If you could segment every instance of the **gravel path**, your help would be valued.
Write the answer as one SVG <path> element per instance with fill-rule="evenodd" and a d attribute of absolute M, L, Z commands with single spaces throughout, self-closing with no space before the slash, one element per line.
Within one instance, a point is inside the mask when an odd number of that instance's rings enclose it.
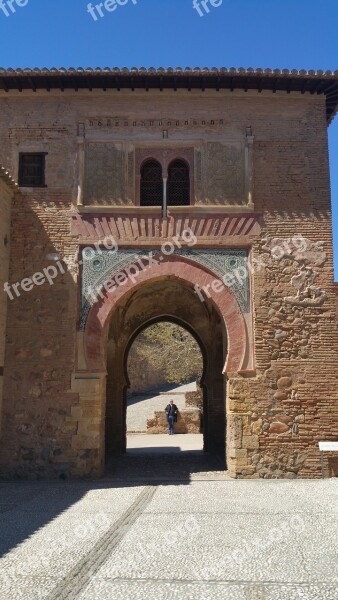
<path fill-rule="evenodd" d="M 0 484 L 0 552 L 0 580 L 1 598 L 8 600 L 145 600 L 152 598 L 160 600 L 338 600 L 338 562 L 337 557 L 338 523 L 338 480 L 192 481 L 189 477 L 185 480 L 165 480 L 143 484 L 128 478 L 120 481 L 109 479 L 98 482 L 9 482 Z"/>

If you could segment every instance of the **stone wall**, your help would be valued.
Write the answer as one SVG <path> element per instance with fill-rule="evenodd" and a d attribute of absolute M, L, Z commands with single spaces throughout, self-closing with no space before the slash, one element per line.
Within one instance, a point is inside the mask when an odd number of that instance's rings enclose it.
<path fill-rule="evenodd" d="M 174 428 L 175 433 L 180 434 L 199 434 L 201 430 L 201 411 L 197 408 L 186 408 L 181 410 L 180 409 Z M 153 417 L 147 420 L 147 434 L 163 434 L 168 432 L 168 425 L 166 416 L 163 411 L 156 411 Z"/>
<path fill-rule="evenodd" d="M 231 473 L 240 477 L 303 477 L 320 476 L 318 441 L 323 440 L 336 440 L 338 436 L 338 404 L 337 369 L 338 333 L 335 324 L 336 297 L 333 280 L 332 233 L 330 209 L 330 192 L 328 174 L 327 135 L 322 114 L 314 112 L 314 129 L 304 127 L 302 139 L 297 141 L 290 130 L 284 133 L 289 136 L 289 144 L 281 138 L 274 142 L 256 138 L 254 145 L 254 186 L 255 208 L 264 213 L 264 226 L 261 237 L 254 245 L 253 254 L 262 264 L 254 273 L 255 332 L 256 378 L 245 380 L 236 380 L 229 383 L 228 398 L 230 434 L 228 440 Z"/>
<path fill-rule="evenodd" d="M 185 401 L 186 407 L 196 407 L 203 411 L 203 393 L 201 389 L 197 389 L 196 391 L 186 392 L 185 395 Z"/>
<path fill-rule="evenodd" d="M 210 143 L 245 148 L 245 129 L 249 124 L 253 133 L 253 182 L 254 216 L 260 220 L 262 235 L 256 231 L 246 239 L 252 259 L 259 260 L 251 280 L 254 342 L 250 348 L 255 368 L 242 375 L 228 372 L 227 415 L 228 467 L 233 477 L 320 477 L 318 440 L 338 438 L 338 420 L 336 294 L 333 282 L 332 234 L 325 101 L 321 95 L 214 91 L 172 92 L 83 92 L 0 92 L 0 162 L 17 174 L 19 151 L 46 151 L 46 188 L 22 188 L 22 196 L 14 198 L 11 243 L 10 282 L 17 282 L 55 264 L 59 256 L 65 269 L 52 281 L 23 293 L 8 305 L 7 340 L 5 364 L 2 439 L 0 446 L 0 466 L 2 473 L 25 477 L 52 475 L 92 475 L 101 472 L 103 457 L 104 373 L 98 379 L 77 371 L 82 359 L 81 336 L 78 332 L 80 271 L 75 259 L 79 249 L 79 234 L 70 233 L 70 222 L 76 212 L 80 185 L 87 185 L 87 201 L 94 199 L 93 174 L 81 181 L 78 156 L 79 145 L 103 141 L 123 144 L 123 169 L 110 174 L 117 193 L 112 196 L 103 190 L 104 201 L 132 206 L 134 185 L 134 149 L 145 143 L 174 147 L 195 147 L 195 207 L 191 207 L 191 220 L 196 219 L 194 209 L 205 210 L 198 240 L 202 246 L 228 247 L 230 234 L 238 231 L 237 243 L 242 247 L 242 214 L 249 214 L 246 197 L 221 192 L 218 179 L 210 185 L 210 158 L 229 161 L 229 154 Z M 192 113 L 197 122 L 171 131 L 168 140 L 163 140 L 163 130 L 146 131 L 141 126 L 117 132 L 88 125 L 88 120 L 112 113 L 137 121 L 149 115 L 153 118 L 175 117 L 179 121 Z M 115 213 L 124 236 L 121 243 L 151 247 L 157 231 L 145 214 L 137 213 L 127 222 Z M 224 226 L 215 239 L 207 217 L 217 210 L 232 218 L 236 204 L 236 219 L 228 234 Z M 289 240 L 285 254 L 274 259 L 271 250 Z M 104 236 L 99 213 L 95 213 L 98 241 Z M 302 253 L 294 243 L 301 235 L 307 243 Z M 80 123 L 86 123 L 86 142 L 79 132 Z M 135 242 L 134 220 L 142 231 Z M 237 180 L 234 176 L 230 188 L 237 193 Z M 223 123 L 218 128 L 210 123 L 222 119 Z M 87 161 L 95 163 L 95 152 Z"/>

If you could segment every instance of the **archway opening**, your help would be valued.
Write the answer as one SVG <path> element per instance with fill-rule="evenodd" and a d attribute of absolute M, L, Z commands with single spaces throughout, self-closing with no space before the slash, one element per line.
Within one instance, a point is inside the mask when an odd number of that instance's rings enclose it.
<path fill-rule="evenodd" d="M 189 330 L 176 322 L 162 319 L 152 324 L 147 325 L 138 333 L 130 347 L 127 360 L 127 369 L 129 384 L 127 399 L 127 450 L 138 453 L 156 451 L 160 453 L 174 453 L 184 451 L 203 451 L 203 426 L 204 400 L 203 382 L 206 369 L 205 354 L 201 349 L 200 342 Z M 174 412 L 173 434 L 177 437 L 168 439 L 167 434 L 171 435 L 169 424 L 169 412 Z"/>
<path fill-rule="evenodd" d="M 200 384 L 203 395 L 203 446 L 204 454 L 221 457 L 224 465 L 226 429 L 226 379 L 223 370 L 227 354 L 227 334 L 224 321 L 211 301 L 202 302 L 193 287 L 175 278 L 161 278 L 140 286 L 127 293 L 111 315 L 108 333 L 107 356 L 107 382 L 105 416 L 105 439 L 106 461 L 111 466 L 117 457 L 127 453 L 127 408 L 128 394 L 132 382 L 128 368 L 128 358 L 134 342 L 140 333 L 155 323 L 164 322 L 173 323 L 184 328 L 196 340 L 203 358 L 203 372 Z M 165 409 L 161 402 L 160 411 Z"/>

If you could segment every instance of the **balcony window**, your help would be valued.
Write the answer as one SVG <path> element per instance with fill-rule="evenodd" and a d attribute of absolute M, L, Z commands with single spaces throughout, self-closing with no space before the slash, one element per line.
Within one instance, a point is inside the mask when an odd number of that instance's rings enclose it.
<path fill-rule="evenodd" d="M 182 160 L 175 160 L 170 163 L 168 170 L 168 176 L 167 191 L 168 195 L 167 206 L 185 206 L 190 204 L 190 177 L 188 164 Z"/>
<path fill-rule="evenodd" d="M 158 206 L 162 207 L 163 203 L 163 188 L 162 169 L 161 165 L 158 161 L 151 159 L 144 163 L 141 168 L 141 187 L 140 202 L 141 206 Z"/>

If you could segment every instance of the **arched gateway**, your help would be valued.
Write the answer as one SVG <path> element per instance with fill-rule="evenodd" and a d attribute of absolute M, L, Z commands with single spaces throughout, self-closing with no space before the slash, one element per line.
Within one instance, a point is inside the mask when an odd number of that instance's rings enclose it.
<path fill-rule="evenodd" d="M 226 386 L 228 376 L 243 372 L 248 351 L 248 339 L 245 320 L 238 302 L 231 288 L 225 286 L 219 277 L 209 269 L 182 256 L 157 254 L 153 253 L 151 263 L 134 277 L 127 277 L 122 285 L 115 287 L 113 291 L 102 290 L 90 308 L 79 344 L 79 370 L 76 376 L 91 385 L 87 376 L 95 379 L 96 389 L 92 418 L 100 426 L 97 441 L 98 471 L 102 470 L 105 459 L 124 452 L 126 445 L 126 396 L 129 383 L 126 366 L 129 348 L 140 331 L 151 323 L 161 320 L 171 320 L 187 328 L 199 342 L 204 359 L 204 374 L 202 382 L 204 397 L 205 424 L 204 429 L 204 449 L 214 453 L 224 453 L 226 437 Z M 130 274 L 130 266 L 126 266 L 119 273 Z"/>
<path fill-rule="evenodd" d="M 121 286 L 116 288 L 112 294 L 106 292 L 93 306 L 89 313 L 85 329 L 85 350 L 88 369 L 92 371 L 105 371 L 105 352 L 104 343 L 106 339 L 109 322 L 113 312 L 129 292 L 134 292 L 143 285 L 158 280 L 175 279 L 193 288 L 201 290 L 216 308 L 222 318 L 227 331 L 229 351 L 223 371 L 230 372 L 238 372 L 242 370 L 246 352 L 246 342 L 247 338 L 245 322 L 239 305 L 230 288 L 224 285 L 217 275 L 200 266 L 197 266 L 188 260 L 175 256 L 164 257 L 162 254 L 158 263 L 139 273 L 136 282 L 130 278 Z M 155 254 L 153 260 L 157 260 Z M 215 283 L 219 282 L 219 288 Z"/>
<path fill-rule="evenodd" d="M 228 475 L 238 478 L 272 478 L 320 477 L 321 471 L 318 440 L 334 441 L 338 435 L 338 419 L 336 299 L 333 264 L 331 206 L 326 129 L 338 108 L 338 76 L 331 72 L 195 69 L 147 69 L 2 72 L 5 108 L 0 114 L 0 136 L 6 168 L 0 172 L 0 198 L 3 208 L 0 220 L 0 271 L 5 292 L 0 303 L 0 474 L 9 477 L 99 476 L 104 470 L 105 454 L 124 452 L 125 398 L 128 381 L 125 364 L 129 344 L 136 332 L 148 323 L 167 317 L 190 328 L 205 352 L 204 382 L 208 421 L 205 448 L 223 452 L 226 440 Z M 19 178 L 17 187 L 8 176 L 9 171 Z M 330 456 L 330 469 L 336 473 L 336 460 Z M 147 253 L 155 257 L 139 267 Z M 166 253 L 174 245 L 174 254 Z"/>

